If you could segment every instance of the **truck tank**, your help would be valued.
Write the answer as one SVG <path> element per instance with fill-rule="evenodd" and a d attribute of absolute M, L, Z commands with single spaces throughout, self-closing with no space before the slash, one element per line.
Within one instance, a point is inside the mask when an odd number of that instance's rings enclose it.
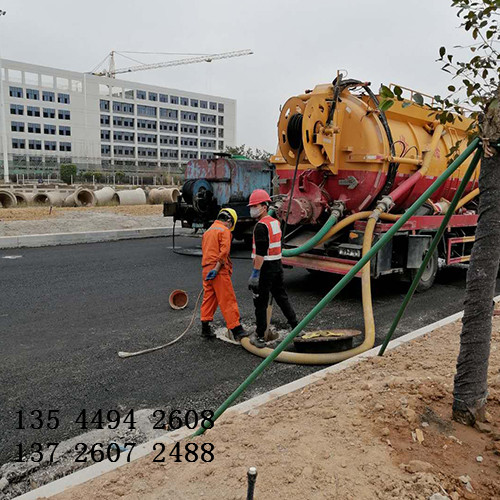
<path fill-rule="evenodd" d="M 279 178 L 280 194 L 286 197 L 277 214 L 284 219 L 288 208 L 294 173 L 296 180 L 288 217 L 288 224 L 318 224 L 325 220 L 333 202 L 342 202 L 345 215 L 373 208 L 380 198 L 393 192 L 399 193 L 391 208 L 391 213 L 400 213 L 417 199 L 445 169 L 450 162 L 449 151 L 460 140 L 459 152 L 465 150 L 467 133 L 471 120 L 462 115 L 452 125 L 448 124 L 442 129 L 431 115 L 428 107 L 415 104 L 411 99 L 397 102 L 385 113 L 378 109 L 378 97 L 371 92 L 368 83 L 351 80 L 317 86 L 311 91 L 292 97 L 283 105 L 278 122 L 279 151 L 271 160 L 274 164 Z M 469 159 L 456 171 L 434 195 L 431 201 L 451 200 L 469 164 Z M 425 174 L 409 187 L 396 191 L 402 184 L 421 168 L 425 155 L 430 149 L 435 131 L 440 136 Z M 479 173 L 478 168 L 466 189 L 466 194 L 476 187 Z"/>

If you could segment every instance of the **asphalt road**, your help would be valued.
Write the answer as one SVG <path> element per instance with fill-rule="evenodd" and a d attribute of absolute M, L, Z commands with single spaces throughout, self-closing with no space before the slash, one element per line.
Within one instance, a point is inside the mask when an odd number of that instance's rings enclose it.
<path fill-rule="evenodd" d="M 157 345 L 174 338 L 187 324 L 201 285 L 199 257 L 173 254 L 169 237 L 96 244 L 30 249 L 0 250 L 0 405 L 2 421 L 0 428 L 0 463 L 14 459 L 18 443 L 61 441 L 83 432 L 74 422 L 81 411 L 143 409 L 148 408 L 214 410 L 229 395 L 260 361 L 240 347 L 219 341 L 205 341 L 198 336 L 199 323 L 175 346 L 150 354 L 128 359 L 117 358 L 117 350 L 133 351 Z M 462 309 L 465 269 L 444 269 L 431 290 L 416 296 L 401 324 L 398 335 L 414 330 Z M 363 329 L 359 281 L 352 282 L 314 323 L 310 328 L 342 327 Z M 286 270 L 287 288 L 300 317 L 304 316 L 333 285 L 335 277 L 311 275 L 302 270 Z M 390 278 L 373 285 L 374 307 L 379 341 L 387 330 L 404 295 L 407 286 Z M 303 376 L 322 367 L 304 367 L 274 363 L 243 396 L 248 398 Z M 56 430 L 17 429 L 17 411 L 22 410 L 26 413 L 36 410 L 58 409 L 61 423 Z M 251 298 L 246 285 L 251 266 L 250 260 L 235 260 L 234 282 L 244 324 L 251 324 L 253 317 Z M 190 294 L 190 304 L 184 311 L 172 311 L 168 305 L 168 294 L 175 288 L 182 288 Z M 179 238 L 178 244 L 191 247 L 200 243 L 195 238 Z M 284 319 L 276 310 L 274 316 L 278 323 Z M 236 255 L 248 255 L 248 251 L 239 248 Z M 5 256 L 22 256 L 10 260 Z"/>

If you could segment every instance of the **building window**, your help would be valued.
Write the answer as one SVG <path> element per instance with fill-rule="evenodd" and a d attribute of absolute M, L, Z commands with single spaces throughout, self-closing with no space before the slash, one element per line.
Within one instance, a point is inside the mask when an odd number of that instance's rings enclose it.
<path fill-rule="evenodd" d="M 223 113 L 224 111 L 224 105 L 223 103 L 219 103 L 218 106 L 218 112 L 219 112 Z"/>
<path fill-rule="evenodd" d="M 24 106 L 20 105 L 11 104 L 10 107 L 10 114 L 17 115 L 23 115 L 24 113 Z"/>
<path fill-rule="evenodd" d="M 160 121 L 160 131 L 178 132 L 178 124 L 176 123 L 168 122 L 164 122 Z"/>
<path fill-rule="evenodd" d="M 200 142 L 200 147 L 208 149 L 215 149 L 216 145 L 216 141 L 215 140 L 205 139 L 201 139 Z"/>
<path fill-rule="evenodd" d="M 199 105 L 199 101 L 196 99 L 191 99 L 190 102 L 191 103 L 191 107 L 196 107 L 196 109 Z"/>
<path fill-rule="evenodd" d="M 179 111 L 166 108 L 160 108 L 160 117 L 163 118 L 178 119 L 178 112 Z"/>
<path fill-rule="evenodd" d="M 62 93 L 58 93 L 58 103 L 67 104 L 71 103 L 70 102 L 70 98 L 69 94 Z M 71 150 L 70 148 L 69 152 Z"/>
<path fill-rule="evenodd" d="M 110 131 L 108 130 L 101 130 L 100 134 L 101 136 L 101 140 L 109 141 L 110 139 Z"/>
<path fill-rule="evenodd" d="M 26 89 L 26 98 L 29 99 L 35 100 L 39 100 L 39 92 L 38 90 L 30 89 Z"/>
<path fill-rule="evenodd" d="M 208 102 L 204 100 L 201 100 L 200 103 L 200 108 L 205 109 L 209 108 L 208 107 Z"/>
<path fill-rule="evenodd" d="M 59 145 L 59 150 L 62 151 L 70 152 L 72 150 L 71 143 L 67 142 L 60 142 Z"/>
<path fill-rule="evenodd" d="M 50 102 L 54 102 L 55 100 L 55 94 L 54 92 L 44 91 L 42 93 L 42 100 L 45 101 Z"/>
<path fill-rule="evenodd" d="M 28 123 L 27 127 L 28 131 L 28 133 L 41 133 L 41 126 L 40 124 L 32 123 Z"/>
<path fill-rule="evenodd" d="M 221 152 L 224 148 L 224 141 L 219 141 L 219 150 L 221 150 Z"/>
<path fill-rule="evenodd" d="M 23 96 L 23 90 L 21 87 L 17 87 L 9 86 L 9 96 L 11 97 L 22 98 Z"/>
<path fill-rule="evenodd" d="M 181 96 L 180 101 L 181 106 L 188 106 L 189 104 L 189 99 L 186 97 L 182 97 Z"/>
<path fill-rule="evenodd" d="M 158 99 L 158 94 L 154 92 L 149 92 L 148 95 L 150 101 L 157 101 Z"/>
<path fill-rule="evenodd" d="M 61 119 L 68 120 L 70 119 L 70 111 L 68 110 L 58 110 L 58 119 L 63 120 Z"/>
<path fill-rule="evenodd" d="M 181 120 L 186 121 L 197 121 L 198 119 L 198 113 L 191 112 L 185 111 L 181 111 Z"/>
<path fill-rule="evenodd" d="M 125 131 L 117 131 L 113 133 L 113 138 L 115 141 L 124 142 L 134 142 L 135 135 L 133 132 Z"/>
<path fill-rule="evenodd" d="M 110 155 L 111 148 L 110 145 L 101 145 L 101 154 L 104 155 Z"/>
<path fill-rule="evenodd" d="M 100 110 L 103 111 L 109 111 L 110 107 L 109 105 L 109 101 L 107 100 L 102 100 L 101 98 L 100 103 Z"/>
<path fill-rule="evenodd" d="M 49 108 L 43 108 L 43 117 L 46 118 L 50 118 L 54 119 L 55 117 L 55 109 Z"/>
<path fill-rule="evenodd" d="M 214 127 L 207 127 L 201 126 L 200 129 L 200 134 L 206 136 L 215 137 L 216 135 L 216 128 Z"/>
<path fill-rule="evenodd" d="M 25 149 L 25 140 L 23 139 L 12 138 L 12 148 L 15 149 Z"/>
<path fill-rule="evenodd" d="M 155 117 L 157 113 L 157 109 L 156 107 L 141 105 L 137 105 L 137 114 L 141 116 L 148 116 Z"/>
<path fill-rule="evenodd" d="M 136 90 L 136 95 L 137 99 L 140 99 L 145 100 L 146 98 L 146 91 L 140 90 Z"/>
<path fill-rule="evenodd" d="M 198 127 L 193 125 L 186 125 L 182 124 L 181 127 L 181 133 L 183 133 L 197 135 L 198 131 Z"/>
<path fill-rule="evenodd" d="M 217 103 L 215 102 L 210 102 L 209 105 L 209 109 L 212 110 L 217 110 Z"/>
<path fill-rule="evenodd" d="M 55 135 L 56 133 L 56 125 L 44 124 L 44 134 Z"/>
<path fill-rule="evenodd" d="M 143 157 L 156 157 L 158 156 L 157 149 L 155 148 L 150 148 L 138 147 L 138 156 Z"/>
<path fill-rule="evenodd" d="M 29 149 L 36 150 L 41 150 L 42 148 L 42 144 L 40 140 L 29 140 Z"/>
<path fill-rule="evenodd" d="M 161 149 L 160 154 L 161 157 L 164 158 L 170 158 L 177 159 L 178 157 L 178 150 L 166 149 Z"/>
<path fill-rule="evenodd" d="M 222 116 L 218 116 L 218 124 L 219 126 L 223 126 L 224 124 L 224 117 Z"/>
<path fill-rule="evenodd" d="M 170 98 L 170 103 L 173 104 L 179 104 L 179 98 L 180 97 L 171 95 Z"/>
<path fill-rule="evenodd" d="M 161 102 L 168 103 L 168 95 L 160 93 L 159 96 L 159 101 Z"/>
<path fill-rule="evenodd" d="M 189 151 L 181 151 L 181 159 L 197 159 L 197 152 Z"/>
<path fill-rule="evenodd" d="M 113 101 L 113 110 L 114 112 L 125 113 L 130 113 L 130 114 L 134 113 L 134 105 L 129 103 L 119 102 Z M 141 106 L 138 106 L 138 110 L 139 108 Z"/>
<path fill-rule="evenodd" d="M 178 137 L 174 136 L 162 136 L 164 135 L 160 136 L 160 144 L 166 145 L 170 145 L 177 146 L 178 144 Z"/>
<path fill-rule="evenodd" d="M 142 119 L 138 119 L 137 122 L 137 127 L 139 128 L 155 130 L 157 129 L 157 126 L 156 121 Z"/>
<path fill-rule="evenodd" d="M 16 132 L 24 132 L 25 130 L 25 124 L 22 122 L 13 122 L 15 121 L 11 122 L 11 131 Z"/>
<path fill-rule="evenodd" d="M 137 137 L 138 142 L 147 143 L 157 144 L 157 137 L 156 135 L 148 134 L 138 134 Z"/>
<path fill-rule="evenodd" d="M 224 129 L 220 128 L 218 130 L 218 136 L 219 138 L 223 138 L 224 136 Z"/>
<path fill-rule="evenodd" d="M 181 138 L 181 146 L 190 147 L 197 147 L 198 145 L 198 140 L 194 138 L 183 138 L 185 137 Z"/>
<path fill-rule="evenodd" d="M 134 147 L 126 146 L 116 146 L 112 149 L 114 150 L 114 155 L 119 156 L 134 156 L 135 154 L 135 149 Z"/>
<path fill-rule="evenodd" d="M 68 126 L 59 126 L 59 135 L 62 136 L 70 136 L 71 134 L 71 128 Z"/>
<path fill-rule="evenodd" d="M 117 127 L 121 127 L 132 128 L 134 127 L 134 119 L 132 118 L 115 116 L 113 118 L 113 125 Z"/>
<path fill-rule="evenodd" d="M 216 124 L 216 117 L 215 115 L 207 114 L 201 114 L 200 117 L 201 122 L 203 123 Z"/>
<path fill-rule="evenodd" d="M 27 106 L 27 115 L 29 116 L 40 117 L 40 109 L 39 107 Z"/>
<path fill-rule="evenodd" d="M 57 145 L 56 141 L 44 141 L 44 149 L 50 151 L 56 151 L 57 147 Z"/>
<path fill-rule="evenodd" d="M 103 125 L 110 125 L 110 116 L 108 115 L 100 115 L 100 124 Z"/>

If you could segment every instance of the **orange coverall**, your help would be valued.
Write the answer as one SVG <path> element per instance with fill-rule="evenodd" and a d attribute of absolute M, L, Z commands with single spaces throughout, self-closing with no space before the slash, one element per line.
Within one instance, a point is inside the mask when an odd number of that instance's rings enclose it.
<path fill-rule="evenodd" d="M 201 309 L 201 322 L 205 321 L 209 322 L 213 320 L 214 313 L 219 305 L 227 326 L 230 330 L 240 325 L 240 314 L 236 298 L 231 279 L 232 271 L 232 263 L 229 256 L 232 237 L 231 232 L 221 221 L 215 221 L 209 229 L 204 234 L 202 240 L 202 270 L 204 294 Z M 206 281 L 205 278 L 209 271 L 213 269 L 219 261 L 223 264 L 217 275 L 213 280 Z"/>

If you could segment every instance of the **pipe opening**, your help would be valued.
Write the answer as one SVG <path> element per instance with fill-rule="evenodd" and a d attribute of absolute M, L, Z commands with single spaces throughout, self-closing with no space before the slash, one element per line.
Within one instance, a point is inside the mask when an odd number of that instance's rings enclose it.
<path fill-rule="evenodd" d="M 188 303 L 188 296 L 186 292 L 182 290 L 175 290 L 170 294 L 169 298 L 169 302 L 170 306 L 174 309 L 182 309 L 186 307 Z"/>
<path fill-rule="evenodd" d="M 0 192 L 0 207 L 5 208 L 10 208 L 16 205 L 16 197 L 6 192 Z"/>

